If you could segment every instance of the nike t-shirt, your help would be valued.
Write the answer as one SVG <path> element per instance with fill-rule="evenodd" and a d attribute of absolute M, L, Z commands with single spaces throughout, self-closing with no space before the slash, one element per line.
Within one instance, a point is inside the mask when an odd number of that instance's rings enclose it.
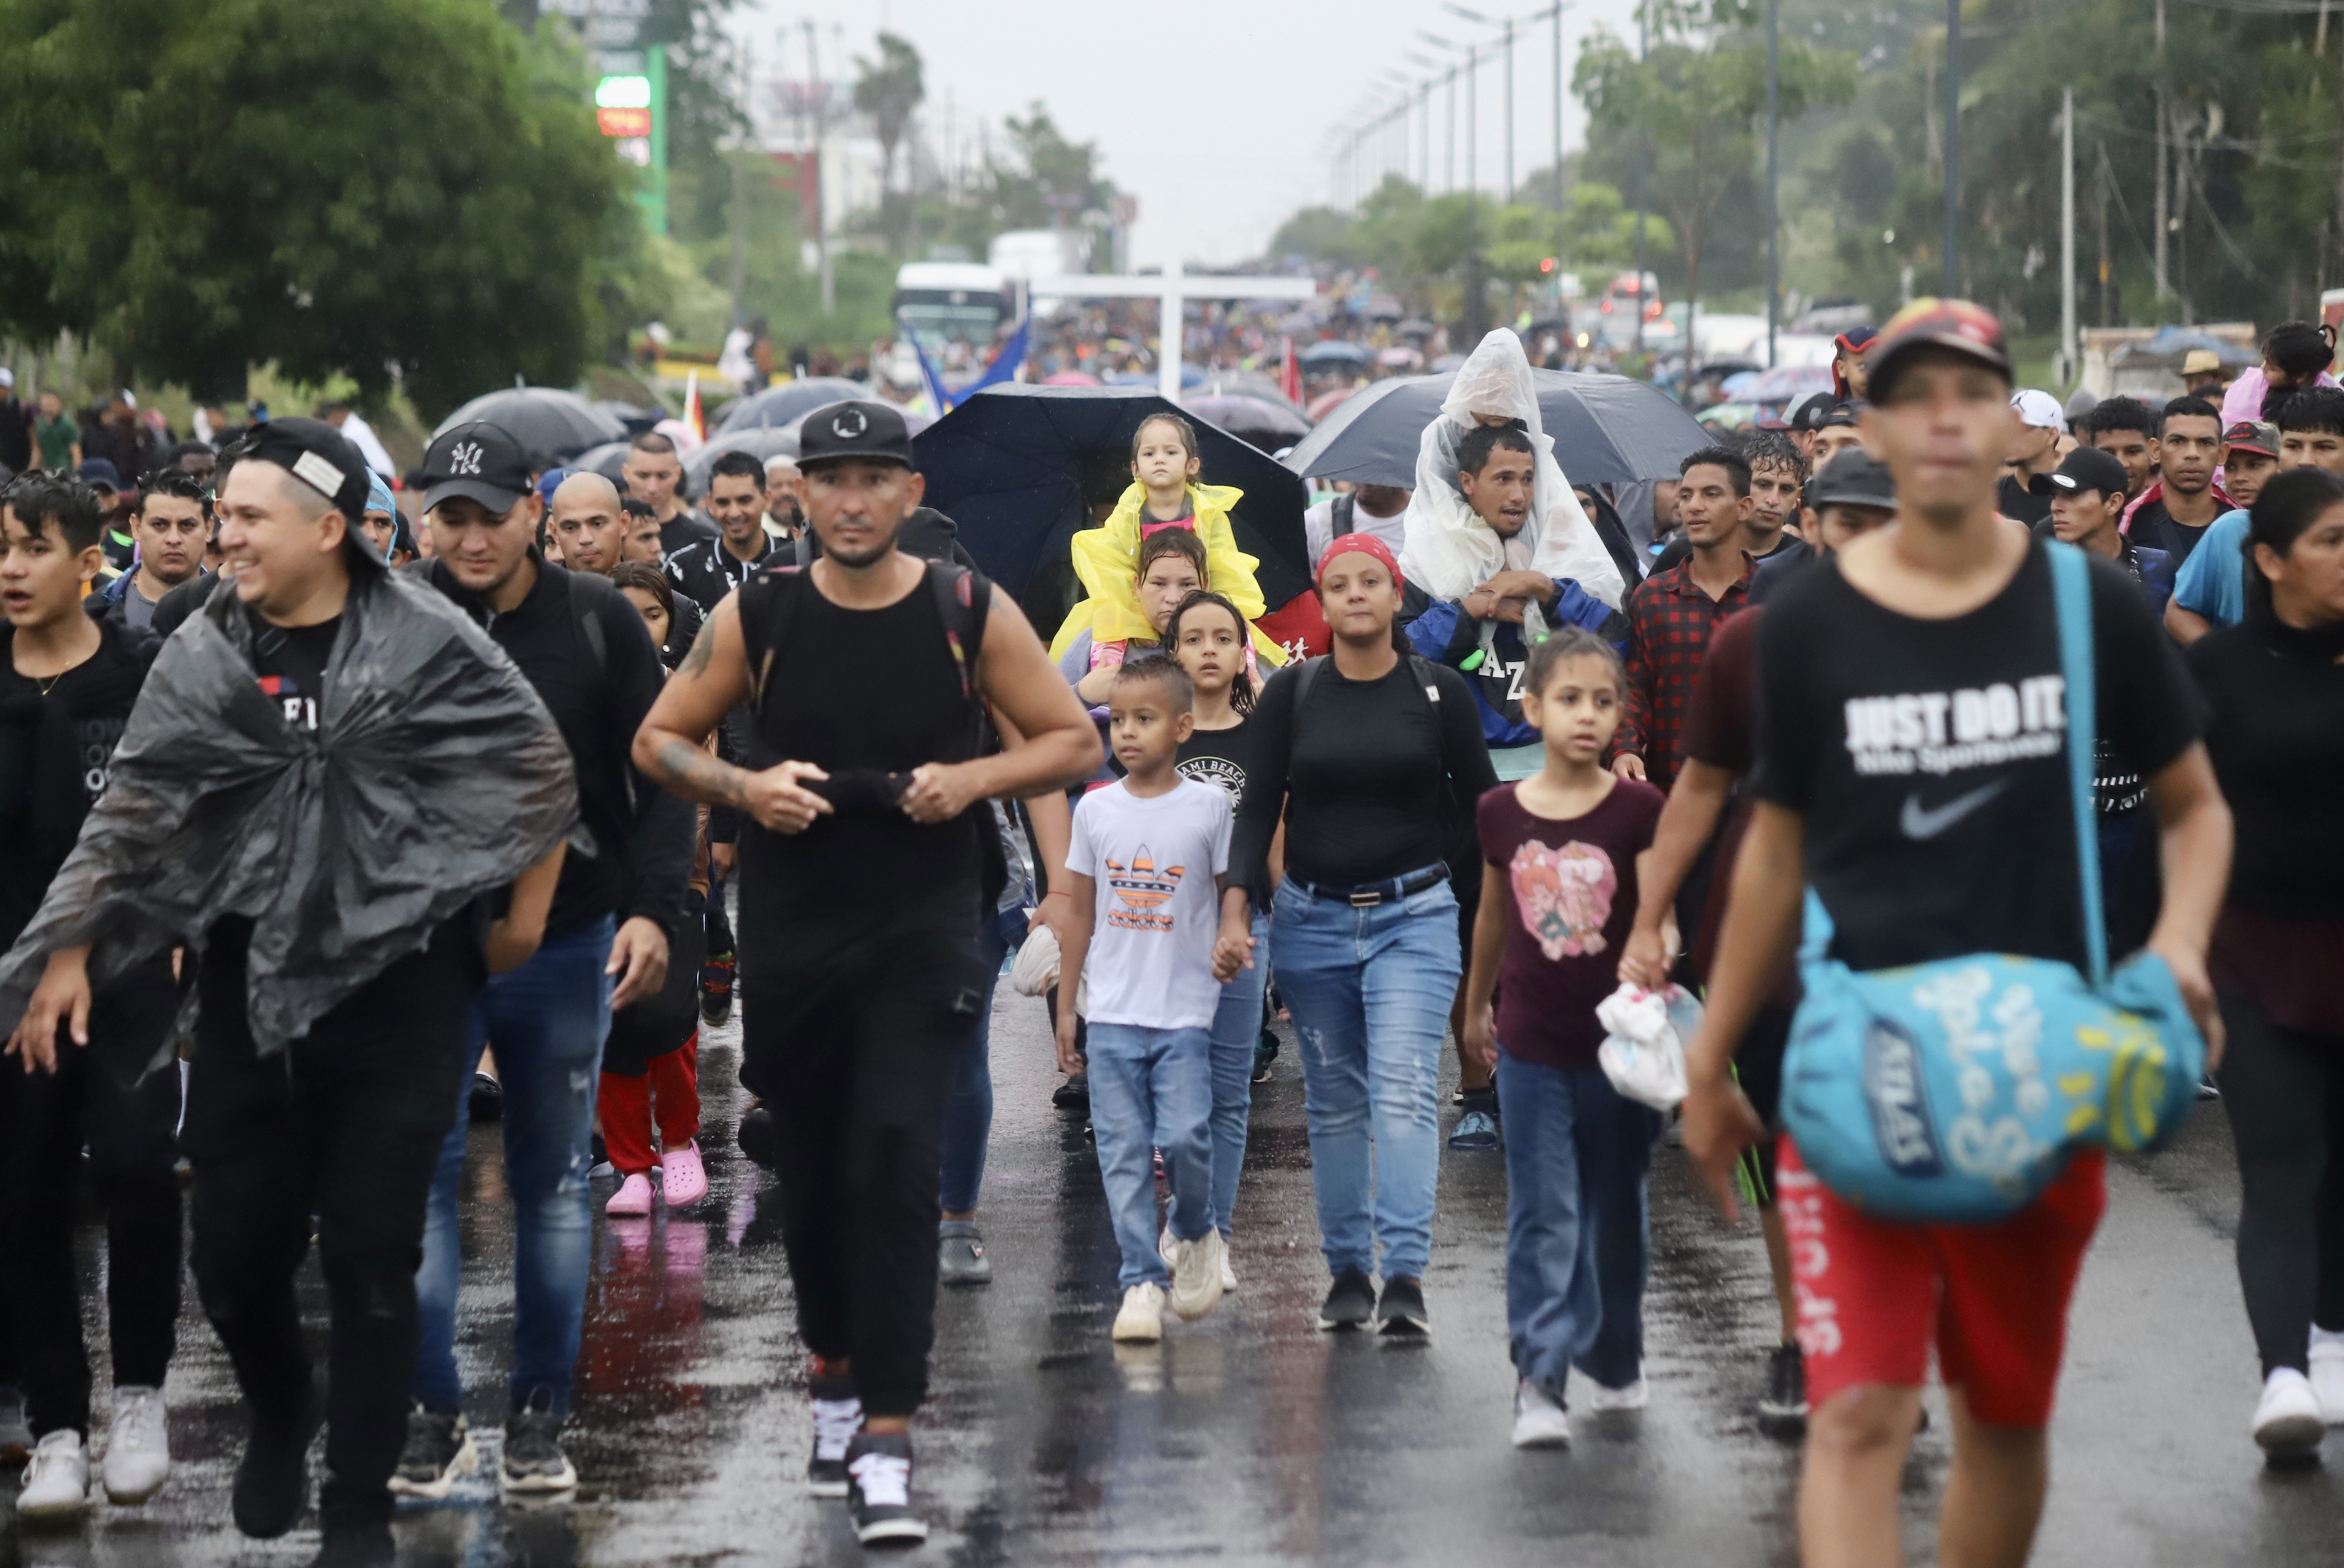
<path fill-rule="evenodd" d="M 2083 963 L 2085 951 L 2066 753 L 2066 716 L 2046 548 L 2037 541 L 2009 584 L 1985 606 L 1951 619 L 1916 619 L 1884 608 L 1849 586 L 1834 560 L 1806 573 L 1772 599 L 1759 627 L 1758 795 L 1804 816 L 1804 871 L 1834 921 L 1834 955 L 1861 971 L 1990 950 Z M 2202 701 L 2132 580 L 2110 562 L 2090 559 L 2099 733 L 2150 778 L 2196 741 L 2203 728 Z"/>

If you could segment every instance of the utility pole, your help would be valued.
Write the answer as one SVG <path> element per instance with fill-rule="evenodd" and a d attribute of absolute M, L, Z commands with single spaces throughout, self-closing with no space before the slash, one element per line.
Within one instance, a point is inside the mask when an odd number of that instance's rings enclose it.
<path fill-rule="evenodd" d="M 816 183 L 815 225 L 818 250 L 821 309 L 827 315 L 835 310 L 835 278 L 829 232 L 830 176 L 823 143 L 827 118 L 827 90 L 820 74 L 815 22 L 807 19 L 802 23 L 806 41 L 809 69 L 809 89 L 813 124 Z"/>
<path fill-rule="evenodd" d="M 2168 109 L 2165 75 L 2167 26 L 2165 0 L 2154 0 L 2154 53 L 2156 77 L 2154 85 L 2155 155 L 2154 230 L 2153 266 L 2156 299 L 2161 302 L 2171 296 L 2168 267 L 2168 161 L 2167 131 Z"/>
<path fill-rule="evenodd" d="M 1466 67 L 1467 104 L 1467 165 L 1466 182 L 1469 192 L 1478 202 L 1478 95 L 1477 87 L 1478 45 L 1468 45 Z"/>
<path fill-rule="evenodd" d="M 1943 294 L 1947 297 L 1958 297 L 1957 266 L 1958 224 L 1957 144 L 1959 95 L 1959 64 L 1958 50 L 1961 23 L 1961 0 L 1947 0 L 1947 23 L 1944 145 L 1944 238 Z M 2161 15 L 2162 0 L 2157 0 Z"/>
<path fill-rule="evenodd" d="M 1457 67 L 1452 65 L 1448 73 L 1446 86 L 1446 116 L 1444 184 L 1444 194 L 1453 194 L 1456 188 L 1456 87 Z"/>
<path fill-rule="evenodd" d="M 1563 74 L 1562 15 L 1565 0 L 1557 0 L 1551 12 L 1553 32 L 1553 135 L 1554 209 L 1558 215 L 1565 209 L 1565 191 L 1562 154 L 1563 123 Z"/>
<path fill-rule="evenodd" d="M 1505 90 L 1504 187 L 1501 193 L 1501 205 L 1510 203 L 1515 187 L 1514 140 L 1515 136 L 1514 66 L 1513 41 L 1515 22 L 1510 16 L 1503 24 L 1503 42 L 1506 67 Z"/>
<path fill-rule="evenodd" d="M 1647 227 L 1646 178 L 1650 152 L 1643 105 L 1642 85 L 1641 82 L 1638 98 L 1638 151 L 1635 185 L 1635 264 L 1637 283 L 1633 339 L 1634 352 L 1641 357 L 1644 351 L 1645 290 Z M 1651 0 L 1642 0 L 1638 8 L 1640 74 L 1649 56 Z"/>
<path fill-rule="evenodd" d="M 736 147 L 728 152 L 731 173 L 730 227 L 731 231 L 731 326 L 736 328 L 745 327 L 746 251 L 745 225 L 746 185 L 743 149 Z M 741 102 L 753 102 L 751 88 L 753 73 L 749 45 L 745 40 L 740 45 Z"/>
<path fill-rule="evenodd" d="M 2071 86 L 2064 90 L 2061 120 L 2062 177 L 2061 196 L 2061 356 L 2060 375 L 2063 384 L 2072 385 L 2077 373 L 2078 353 L 2076 285 L 2076 236 L 2074 143 L 2074 94 Z"/>
<path fill-rule="evenodd" d="M 1766 26 L 1767 75 L 1766 90 L 1767 148 L 1767 366 L 1770 370 L 1776 366 L 1780 290 L 1778 172 L 1779 93 L 1779 0 L 1767 0 Z"/>

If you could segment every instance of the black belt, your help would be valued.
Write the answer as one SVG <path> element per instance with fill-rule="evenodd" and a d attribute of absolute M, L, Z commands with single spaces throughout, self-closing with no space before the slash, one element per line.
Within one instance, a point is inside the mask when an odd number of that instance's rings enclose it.
<path fill-rule="evenodd" d="M 1450 878 L 1450 869 L 1444 862 L 1410 873 L 1372 883 L 1344 887 L 1311 883 L 1296 876 L 1288 879 L 1314 898 L 1349 904 L 1355 908 L 1369 908 L 1407 898 L 1437 886 Z"/>

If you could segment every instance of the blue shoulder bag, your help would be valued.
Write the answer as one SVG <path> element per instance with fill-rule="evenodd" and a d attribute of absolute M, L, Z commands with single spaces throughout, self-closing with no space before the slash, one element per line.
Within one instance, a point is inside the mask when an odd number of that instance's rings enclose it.
<path fill-rule="evenodd" d="M 1989 1223 L 2027 1206 L 2056 1179 L 2077 1148 L 2152 1152 L 2175 1136 L 2195 1098 L 2205 1063 L 2205 1044 L 2162 958 L 2145 950 L 2108 973 L 2092 783 L 2096 705 L 2090 590 L 2086 558 L 2076 548 L 2053 541 L 2049 549 L 2066 713 L 2066 746 L 2089 977 L 2060 961 L 1985 953 L 1860 974 L 1827 955 L 1834 926 L 1812 887 L 1806 891 L 1800 964 L 1804 990 L 1785 1060 L 1783 1115 L 1803 1163 L 1836 1195 L 1869 1213 L 1908 1222 Z"/>

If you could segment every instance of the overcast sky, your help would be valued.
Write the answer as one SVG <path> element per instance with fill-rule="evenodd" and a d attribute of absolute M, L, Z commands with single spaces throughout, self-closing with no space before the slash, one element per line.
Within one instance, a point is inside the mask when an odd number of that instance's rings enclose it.
<path fill-rule="evenodd" d="M 1427 0 L 743 0 L 732 26 L 754 45 L 762 75 L 787 25 L 787 75 L 803 75 L 803 17 L 818 20 L 826 53 L 839 25 L 847 57 L 873 53 L 873 35 L 886 28 L 911 39 L 924 57 L 931 137 L 939 131 L 947 96 L 965 136 L 981 115 L 995 126 L 1039 97 L 1070 138 L 1097 143 L 1109 177 L 1140 201 L 1134 243 L 1138 266 L 1158 266 L 1177 250 L 1188 262 L 1231 262 L 1258 254 L 1288 213 L 1329 197 L 1329 144 L 1336 127 L 1354 121 L 1386 70 L 1428 75 L 1407 53 L 1446 58 L 1420 30 L 1465 44 L 1500 36 Z M 1542 12 L 1509 12 L 1487 1 L 1472 8 L 1492 16 L 1537 15 L 1516 28 L 1516 176 L 1551 163 L 1554 96 L 1552 29 Z M 1633 28 L 1634 0 L 1576 0 L 1564 10 L 1565 148 L 1578 145 L 1583 118 L 1567 86 L 1581 38 L 1601 23 L 1624 35 Z M 1502 176 L 1504 68 L 1496 58 L 1480 71 L 1480 177 L 1494 192 Z M 1442 88 L 1431 93 L 1433 185 L 1440 189 L 1446 125 Z M 1458 178 L 1463 182 L 1465 102 L 1460 80 Z M 844 75 L 826 55 L 824 75 Z"/>

